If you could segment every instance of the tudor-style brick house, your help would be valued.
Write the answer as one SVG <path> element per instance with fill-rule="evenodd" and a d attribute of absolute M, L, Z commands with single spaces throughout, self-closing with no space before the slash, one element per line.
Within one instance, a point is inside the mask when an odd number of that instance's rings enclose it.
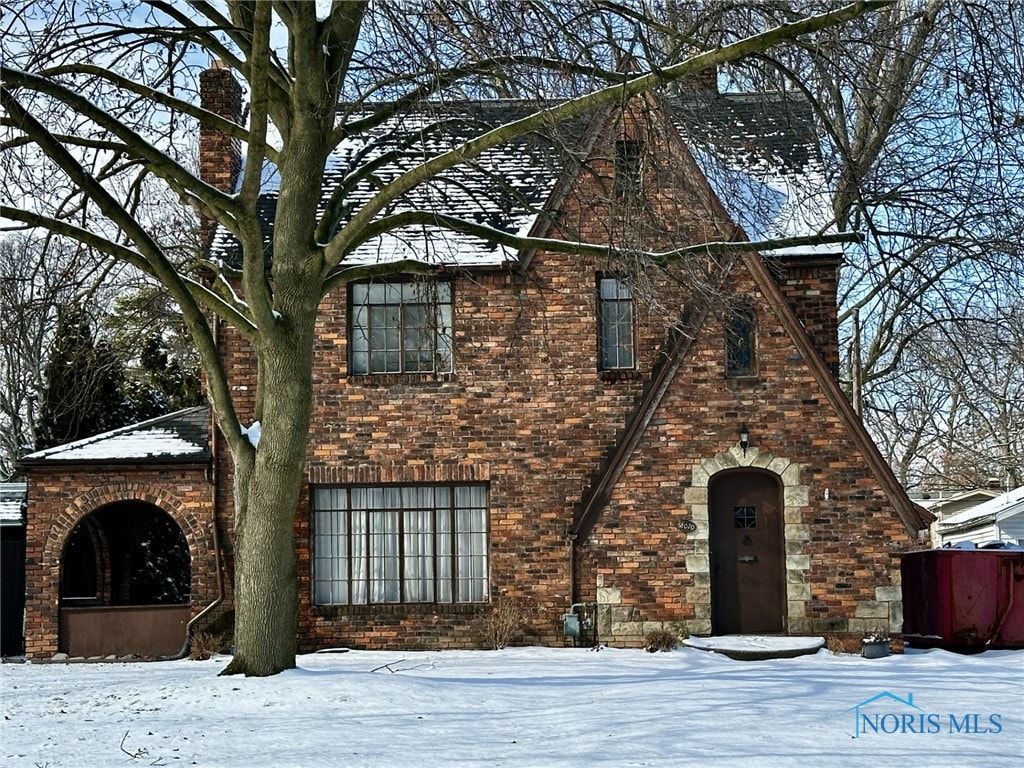
<path fill-rule="evenodd" d="M 303 495 L 296 517 L 300 604 L 299 647 L 472 647 L 481 644 L 477 618 L 501 597 L 516 598 L 529 610 L 528 642 L 564 644 L 563 617 L 574 606 L 593 617 L 597 642 L 638 646 L 652 628 L 683 627 L 693 634 L 761 633 L 826 634 L 851 643 L 870 631 L 901 629 L 899 555 L 917 545 L 930 517 L 906 497 L 837 384 L 836 295 L 841 253 L 822 246 L 720 257 L 708 255 L 638 274 L 628 260 L 542 250 L 523 252 L 427 228 L 402 230 L 362 246 L 351 257 L 358 264 L 414 256 L 438 267 L 428 280 L 381 279 L 337 288 L 322 303 L 316 349 L 314 406 Z M 638 100 L 568 129 L 574 150 L 567 159 L 549 136 L 530 137 L 480 159 L 480 168 L 455 172 L 405 200 L 513 232 L 658 250 L 715 241 L 802 235 L 816 231 L 826 209 L 809 111 L 797 98 L 760 99 L 699 89 Z M 231 607 L 231 461 L 201 408 L 29 456 L 27 654 L 35 658 L 78 649 L 74 614 L 122 605 L 130 540 L 116 531 L 164 514 L 181 529 L 146 538 L 188 548 L 176 615 L 167 631 L 180 642 L 187 620 L 197 628 Z M 343 143 L 329 167 L 325 198 L 340 181 L 347 160 L 376 140 L 382 147 L 412 133 L 420 157 L 531 105 L 478 102 L 447 107 L 460 118 L 439 134 L 424 132 L 427 117 L 388 122 L 359 143 Z M 219 341 L 244 418 L 254 374 L 244 342 L 221 327 Z M 229 188 L 239 168 L 233 143 L 208 133 L 202 138 L 204 176 Z M 241 105 L 228 71 L 204 73 L 204 104 L 230 117 Z M 225 231 L 211 231 L 210 255 L 230 263 L 238 249 Z M 269 231 L 276 191 L 269 176 L 263 206 Z"/>

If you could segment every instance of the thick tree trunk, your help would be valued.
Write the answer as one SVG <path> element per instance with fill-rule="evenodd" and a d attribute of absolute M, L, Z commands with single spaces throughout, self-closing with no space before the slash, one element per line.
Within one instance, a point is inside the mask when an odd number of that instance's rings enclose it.
<path fill-rule="evenodd" d="M 267 676 L 295 667 L 297 617 L 296 557 L 292 534 L 295 505 L 292 495 L 279 486 L 270 494 L 253 494 L 256 485 L 269 485 L 251 480 L 249 492 L 242 488 L 235 492 L 236 502 L 243 505 L 236 514 L 235 563 L 235 656 L 222 674 L 244 674 L 250 676 Z M 241 483 L 243 473 L 257 479 L 262 473 L 254 467 L 251 472 L 239 472 L 236 476 Z"/>
<path fill-rule="evenodd" d="M 274 334 L 275 340 L 259 354 L 260 393 L 274 393 L 257 399 L 262 431 L 257 449 L 236 457 L 235 501 L 236 507 L 235 560 L 235 656 L 222 675 L 268 676 L 295 667 L 298 608 L 296 551 L 293 530 L 302 478 L 311 409 L 311 356 L 312 322 L 307 323 L 305 333 L 295 334 L 293 329 Z"/>

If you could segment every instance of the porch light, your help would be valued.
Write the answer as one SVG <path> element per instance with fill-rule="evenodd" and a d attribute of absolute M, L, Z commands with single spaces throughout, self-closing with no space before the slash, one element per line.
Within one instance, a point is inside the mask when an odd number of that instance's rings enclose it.
<path fill-rule="evenodd" d="M 739 430 L 739 445 L 743 451 L 743 455 L 745 456 L 749 443 L 749 431 L 746 425 L 744 423 Z"/>

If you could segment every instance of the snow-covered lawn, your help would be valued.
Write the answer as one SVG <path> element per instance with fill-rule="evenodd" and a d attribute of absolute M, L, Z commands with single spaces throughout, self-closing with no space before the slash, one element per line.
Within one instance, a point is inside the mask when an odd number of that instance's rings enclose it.
<path fill-rule="evenodd" d="M 737 661 L 691 647 L 657 654 L 618 649 L 586 650 L 526 648 L 491 652 L 358 652 L 301 656 L 298 669 L 270 679 L 218 678 L 227 659 L 127 664 L 6 664 L 0 667 L 3 712 L 0 757 L 2 767 L 84 768 L 91 766 L 440 766 L 742 766 L 746 768 L 859 766 L 988 768 L 1024 765 L 1024 651 L 991 651 L 970 657 L 935 650 L 873 660 L 821 651 L 812 656 L 772 661 Z"/>

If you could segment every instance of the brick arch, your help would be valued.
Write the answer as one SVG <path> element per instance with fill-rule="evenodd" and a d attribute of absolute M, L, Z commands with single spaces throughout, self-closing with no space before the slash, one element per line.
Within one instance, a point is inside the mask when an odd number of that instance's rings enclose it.
<path fill-rule="evenodd" d="M 745 452 L 735 445 L 730 451 L 706 458 L 692 466 L 690 487 L 686 489 L 684 500 L 689 506 L 690 520 L 697 528 L 688 535 L 693 547 L 686 559 L 688 572 L 694 576 L 694 600 L 695 618 L 687 622 L 689 631 L 697 636 L 711 634 L 709 488 L 712 478 L 724 471 L 740 468 L 762 469 L 777 476 L 782 488 L 784 511 L 785 565 L 787 585 L 787 631 L 792 634 L 802 634 L 808 632 L 807 607 L 810 597 L 807 575 L 811 560 L 805 552 L 805 546 L 810 538 L 809 526 L 803 523 L 802 511 L 809 503 L 809 488 L 801 482 L 802 466 L 793 460 L 753 447 L 748 447 Z"/>
<path fill-rule="evenodd" d="M 188 544 L 191 561 L 195 562 L 201 555 L 202 527 L 194 514 L 179 497 L 163 488 L 143 483 L 116 483 L 93 488 L 74 499 L 52 524 L 48 532 L 42 554 L 43 566 L 57 566 L 68 537 L 77 524 L 88 515 L 109 504 L 123 502 L 142 502 L 156 507 L 171 517 L 180 528 Z"/>

